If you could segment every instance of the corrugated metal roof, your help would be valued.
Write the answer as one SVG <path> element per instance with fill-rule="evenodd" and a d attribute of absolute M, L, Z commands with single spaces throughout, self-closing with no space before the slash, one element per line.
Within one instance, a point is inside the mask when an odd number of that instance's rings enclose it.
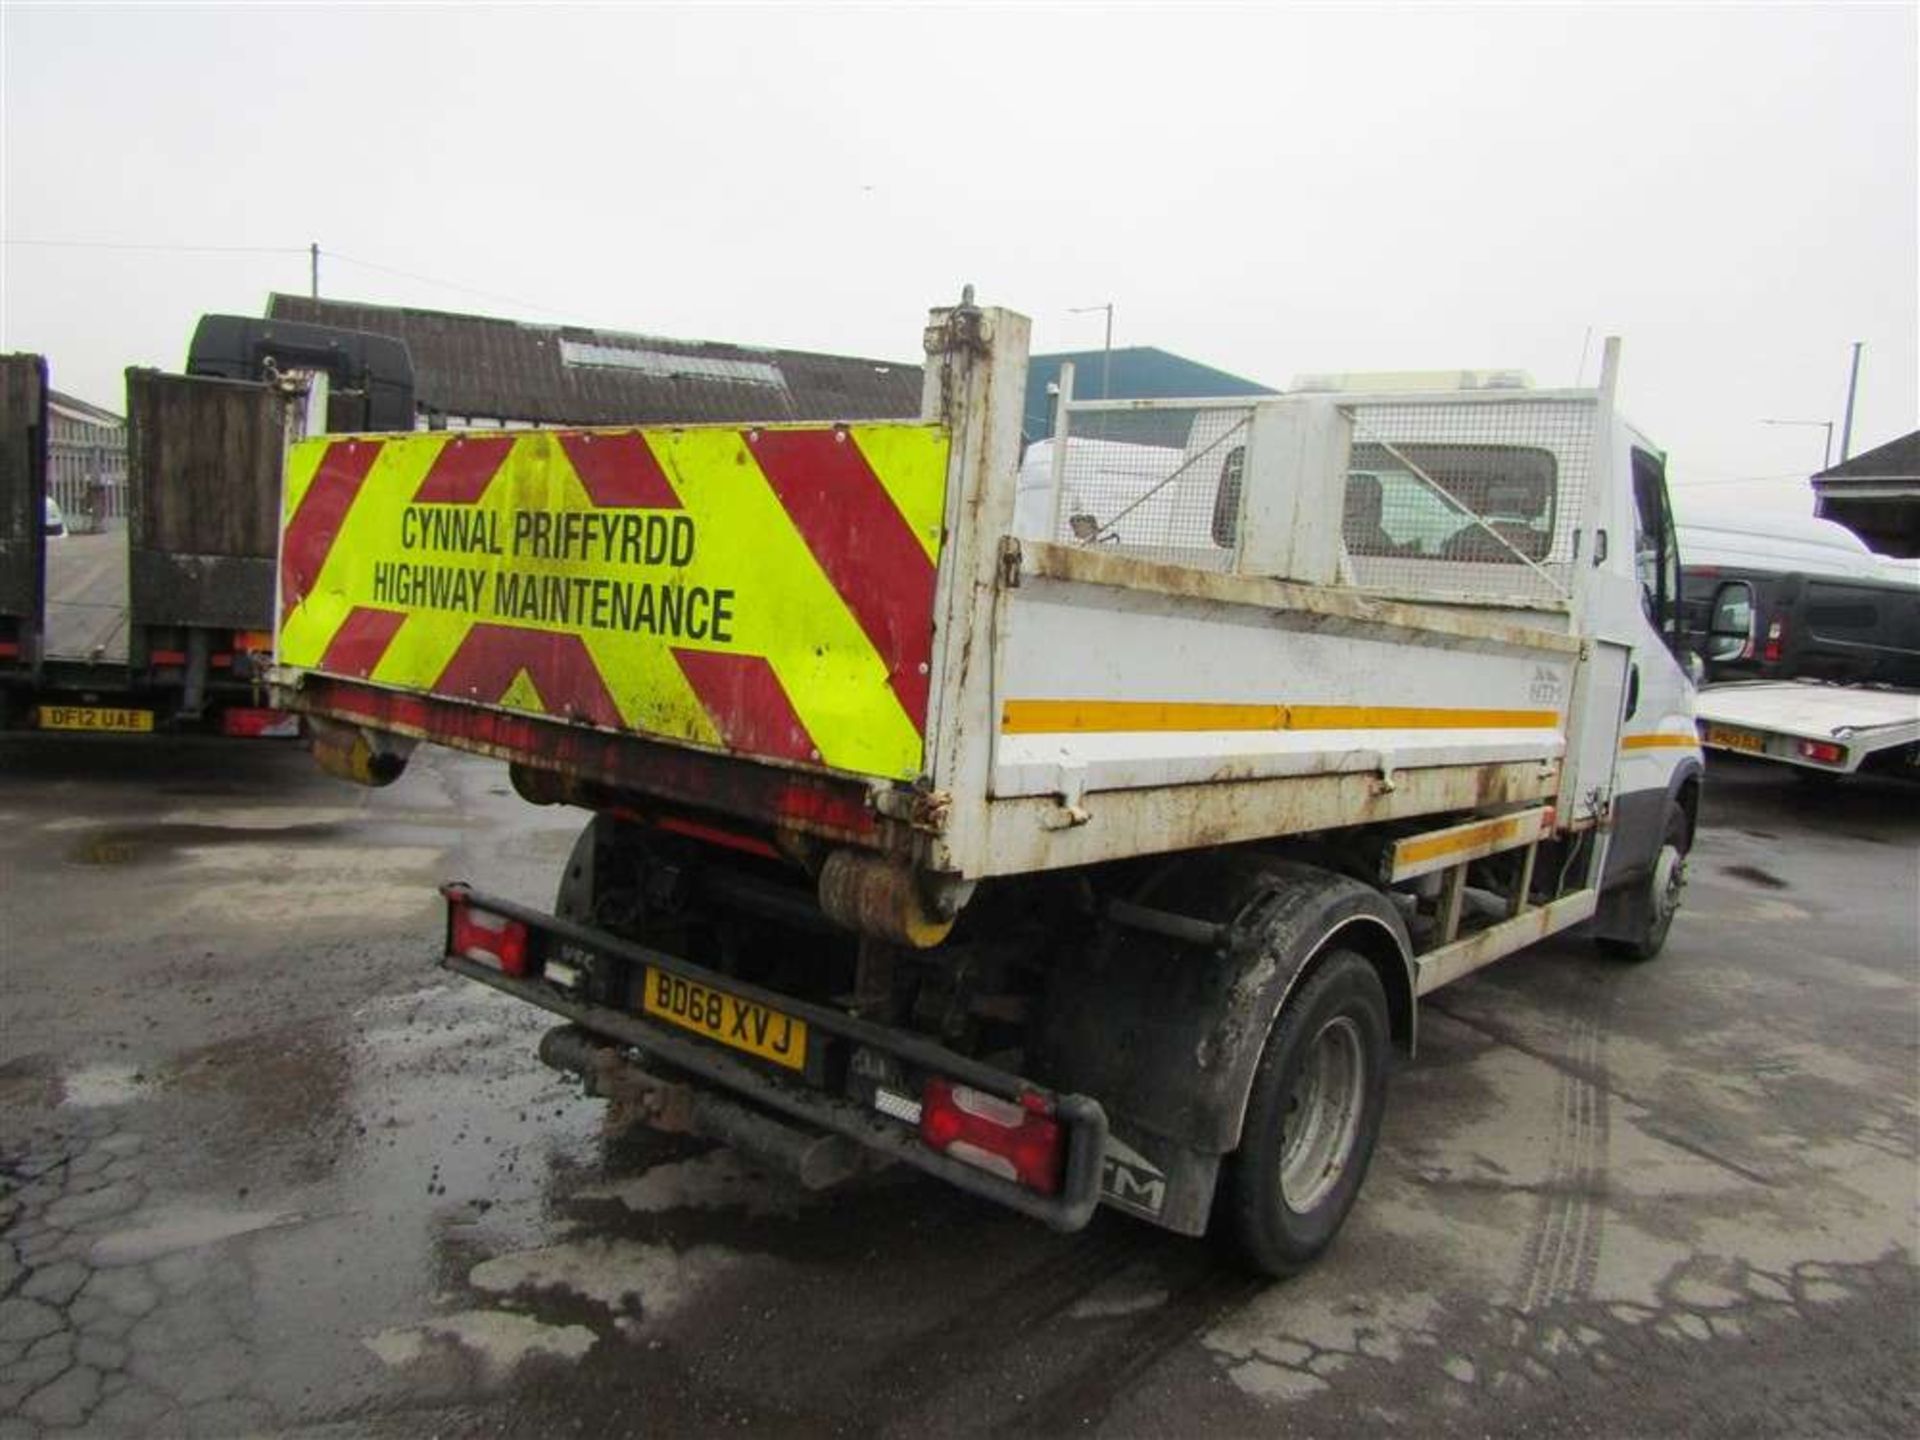
<path fill-rule="evenodd" d="M 1812 481 L 1817 490 L 1826 481 L 1868 480 L 1895 478 L 1910 480 L 1920 476 L 1920 430 L 1916 430 L 1851 458 L 1814 475 Z"/>
<path fill-rule="evenodd" d="M 544 424 L 600 424 L 909 418 L 919 413 L 923 372 L 917 364 L 673 339 L 580 327 L 542 325 L 480 316 L 276 294 L 270 297 L 267 318 L 322 324 L 392 336 L 406 343 L 415 366 L 416 405 L 449 416 Z"/>

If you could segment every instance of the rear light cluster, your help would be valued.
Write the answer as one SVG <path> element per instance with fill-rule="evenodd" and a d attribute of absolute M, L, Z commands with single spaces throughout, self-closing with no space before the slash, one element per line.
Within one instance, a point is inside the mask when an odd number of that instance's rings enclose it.
<path fill-rule="evenodd" d="M 1786 626 L 1783 619 L 1776 618 L 1769 624 L 1762 656 L 1763 661 L 1770 664 L 1779 662 L 1782 658 L 1786 641 Z"/>
<path fill-rule="evenodd" d="M 508 977 L 523 978 L 530 972 L 530 937 L 528 928 L 524 923 L 478 907 L 457 895 L 449 895 L 450 913 L 449 951 L 459 957 L 495 968 Z"/>
<path fill-rule="evenodd" d="M 1797 747 L 1800 757 L 1822 764 L 1844 764 L 1848 753 L 1844 746 L 1830 742 L 1810 740 L 1800 740 Z"/>
<path fill-rule="evenodd" d="M 936 1076 L 926 1083 L 919 1106 L 884 1092 L 879 1107 L 899 1119 L 913 1120 L 912 1111 L 917 1108 L 917 1126 L 922 1143 L 936 1151 L 1047 1196 L 1060 1191 L 1065 1155 L 1065 1131 L 1048 1112 L 1049 1104 L 1042 1096 L 1028 1092 L 1016 1103 Z"/>

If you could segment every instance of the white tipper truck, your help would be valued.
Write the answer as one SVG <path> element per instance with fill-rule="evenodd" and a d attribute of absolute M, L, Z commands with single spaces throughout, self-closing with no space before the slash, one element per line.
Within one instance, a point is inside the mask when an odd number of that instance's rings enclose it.
<path fill-rule="evenodd" d="M 1044 496 L 1017 504 L 1028 321 L 967 298 L 930 315 L 923 413 L 915 420 L 329 437 L 296 446 L 287 471 L 275 680 L 278 703 L 306 715 L 323 765 L 370 784 L 392 780 L 423 741 L 500 757 L 522 796 L 591 810 L 549 914 L 450 883 L 441 965 L 554 1014 L 541 1056 L 659 1126 L 712 1136 L 820 1186 L 891 1160 L 1070 1231 L 1104 1204 L 1186 1235 L 1225 1225 L 1253 1267 L 1286 1274 L 1319 1256 L 1350 1212 L 1377 1141 L 1394 1058 L 1414 1051 L 1420 996 L 1548 936 L 1582 926 L 1615 955 L 1647 959 L 1661 948 L 1681 896 L 1703 774 L 1677 621 L 1678 563 L 1659 450 L 1614 411 L 1615 346 L 1596 390 L 1291 395 L 1139 402 L 1059 399 Z"/>

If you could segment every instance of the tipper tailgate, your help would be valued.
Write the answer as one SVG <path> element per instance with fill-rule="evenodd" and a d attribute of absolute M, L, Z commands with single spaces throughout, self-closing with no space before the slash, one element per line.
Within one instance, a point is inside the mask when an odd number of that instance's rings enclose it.
<path fill-rule="evenodd" d="M 444 433 L 317 438 L 295 445 L 289 455 L 281 546 L 278 664 L 297 684 L 301 672 L 760 758 L 900 780 L 921 774 L 932 659 L 932 621 L 950 443 L 943 425 L 915 422 Z"/>

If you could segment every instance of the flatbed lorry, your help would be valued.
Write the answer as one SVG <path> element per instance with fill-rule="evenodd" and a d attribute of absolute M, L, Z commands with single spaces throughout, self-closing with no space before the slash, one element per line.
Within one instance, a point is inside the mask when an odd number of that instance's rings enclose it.
<path fill-rule="evenodd" d="M 42 519 L 48 503 L 48 370 L 40 355 L 0 356 L 0 727 L 80 733 L 204 732 L 250 737 L 296 734 L 298 720 L 267 705 L 266 671 L 272 648 L 280 485 L 288 440 L 330 429 L 396 428 L 412 424 L 412 369 L 405 348 L 393 339 L 324 327 L 209 314 L 196 327 L 182 375 L 137 366 L 126 371 L 128 516 L 92 534 L 55 535 Z"/>
<path fill-rule="evenodd" d="M 1726 522 L 1685 537 L 1687 559 L 1682 578 L 1684 623 L 1701 637 L 1707 682 L 1698 693 L 1697 709 L 1703 743 L 1709 749 L 1783 765 L 1806 777 L 1839 777 L 1863 772 L 1920 779 L 1920 584 L 1853 541 L 1854 550 L 1815 543 L 1839 528 L 1826 521 L 1773 519 L 1755 523 L 1745 532 Z"/>
<path fill-rule="evenodd" d="M 1077 402 L 1063 383 L 1052 454 L 1060 500 L 1017 505 L 1028 323 L 967 298 L 929 317 L 924 412 L 918 420 L 329 437 L 293 447 L 285 491 L 274 692 L 310 725 L 321 764 L 366 784 L 390 783 L 422 742 L 499 757 L 524 798 L 591 811 L 547 912 L 448 883 L 441 965 L 554 1015 L 540 1055 L 658 1127 L 714 1137 L 817 1186 L 898 1161 L 1069 1231 L 1102 1204 L 1191 1236 L 1219 1220 L 1258 1269 L 1290 1273 L 1324 1251 L 1353 1204 L 1379 1133 L 1392 1059 L 1414 1049 L 1420 996 L 1547 936 L 1582 926 L 1616 953 L 1646 959 L 1661 949 L 1683 888 L 1703 773 L 1677 621 L 1678 564 L 1659 451 L 1614 412 L 1615 345 L 1597 390 Z M 1155 449 L 1147 486 L 1180 485 L 1207 513 L 1140 525 L 1142 492 L 1101 488 L 1118 430 Z"/>

